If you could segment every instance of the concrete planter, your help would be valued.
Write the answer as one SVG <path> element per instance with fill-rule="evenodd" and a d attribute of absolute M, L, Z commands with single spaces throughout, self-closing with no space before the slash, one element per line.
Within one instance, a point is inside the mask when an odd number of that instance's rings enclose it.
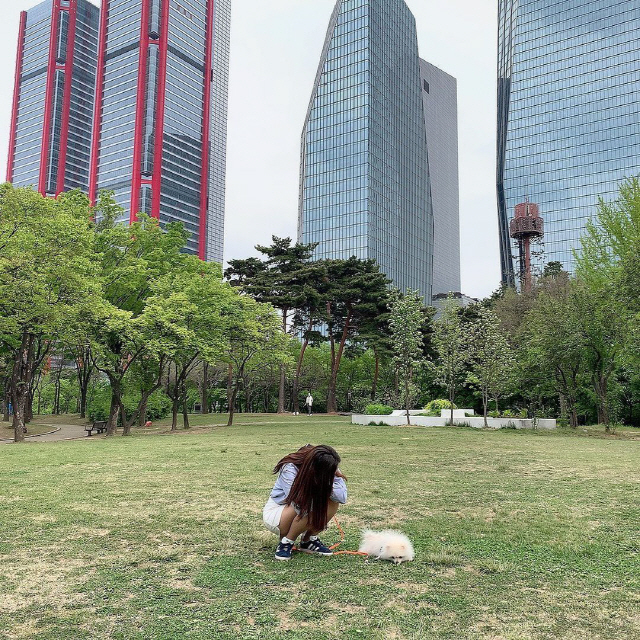
<path fill-rule="evenodd" d="M 394 412 L 394 414 L 385 416 L 354 414 L 352 418 L 352 424 L 368 425 L 372 422 L 389 426 L 406 426 L 406 412 Z M 508 418 L 488 418 L 487 422 L 490 429 L 510 428 L 523 429 L 534 429 L 534 424 L 532 419 Z M 423 427 L 442 427 L 447 426 L 448 418 L 419 416 L 412 412 L 411 417 L 411 425 Z M 472 417 L 456 418 L 454 413 L 454 424 L 462 426 L 469 426 L 475 428 L 484 428 L 484 419 L 480 417 Z M 537 423 L 537 429 L 555 429 L 557 424 L 555 419 L 539 419 Z"/>

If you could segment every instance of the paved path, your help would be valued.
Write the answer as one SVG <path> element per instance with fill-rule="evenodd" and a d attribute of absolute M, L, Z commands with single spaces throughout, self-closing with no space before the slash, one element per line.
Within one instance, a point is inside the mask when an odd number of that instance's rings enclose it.
<path fill-rule="evenodd" d="M 77 425 L 51 424 L 51 430 L 60 429 L 56 432 L 44 435 L 31 437 L 25 439 L 25 443 L 29 443 L 48 442 L 74 439 L 86 437 L 86 433 L 84 429 L 84 425 Z M 12 444 L 13 440 L 1 440 L 0 444 Z M 48 426 L 47 423 L 39 423 Z"/>

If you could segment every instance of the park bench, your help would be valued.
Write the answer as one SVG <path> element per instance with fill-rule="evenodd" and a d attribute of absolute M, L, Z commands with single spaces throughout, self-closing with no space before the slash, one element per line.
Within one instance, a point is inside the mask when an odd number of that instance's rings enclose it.
<path fill-rule="evenodd" d="M 84 427 L 86 432 L 87 432 L 87 436 L 91 436 L 93 431 L 99 434 L 107 431 L 107 421 L 94 421 L 92 425 Z"/>

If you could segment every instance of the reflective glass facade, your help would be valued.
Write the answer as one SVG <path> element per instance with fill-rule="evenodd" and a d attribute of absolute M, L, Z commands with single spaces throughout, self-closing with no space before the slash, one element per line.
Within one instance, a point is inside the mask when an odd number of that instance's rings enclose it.
<path fill-rule="evenodd" d="M 640 80 L 640 2 L 623 0 L 499 0 L 498 122 L 497 179 L 502 277 L 505 283 L 514 284 L 517 279 L 517 246 L 509 237 L 509 220 L 513 217 L 515 205 L 527 199 L 538 204 L 546 227 L 542 253 L 534 258 L 534 270 L 539 272 L 545 262 L 558 261 L 571 271 L 574 265 L 572 250 L 577 246 L 586 221 L 595 214 L 598 197 L 614 199 L 621 179 L 640 174 L 640 104 L 634 90 Z"/>
<path fill-rule="evenodd" d="M 431 300 L 433 261 L 433 218 L 430 193 L 428 156 L 415 21 L 404 0 L 338 0 L 331 19 L 302 136 L 301 186 L 298 233 L 300 241 L 320 243 L 314 257 L 332 259 L 354 257 L 375 259 L 396 287 L 404 290 L 409 287 L 419 290 L 427 301 Z"/>
<path fill-rule="evenodd" d="M 99 9 L 85 0 L 48 0 L 21 14 L 7 180 L 21 186 L 32 185 L 45 195 L 54 195 L 73 188 L 88 190 L 94 90 L 96 73 L 99 15 Z"/>
<path fill-rule="evenodd" d="M 460 255 L 458 144 L 457 105 L 457 82 L 455 78 L 424 60 L 420 60 L 423 103 L 426 127 L 434 226 L 433 295 L 461 291 Z"/>
<path fill-rule="evenodd" d="M 91 197 L 101 189 L 112 190 L 118 202 L 126 211 L 125 220 L 134 221 L 139 211 L 160 219 L 161 224 L 180 221 L 189 233 L 188 251 L 207 259 L 222 259 L 222 230 L 216 245 L 214 225 L 224 218 L 224 173 L 226 146 L 226 114 L 229 32 L 220 18 L 221 26 L 217 29 L 216 11 L 228 16 L 229 0 L 106 0 L 103 4 L 97 106 L 97 129 L 92 171 Z M 224 100 L 224 107 L 212 108 L 212 98 Z M 210 192 L 212 182 L 221 196 L 214 200 Z M 223 83 L 215 73 L 225 73 Z M 220 144 L 222 126 L 224 130 L 224 144 Z M 212 169 L 218 169 L 214 179 Z"/>

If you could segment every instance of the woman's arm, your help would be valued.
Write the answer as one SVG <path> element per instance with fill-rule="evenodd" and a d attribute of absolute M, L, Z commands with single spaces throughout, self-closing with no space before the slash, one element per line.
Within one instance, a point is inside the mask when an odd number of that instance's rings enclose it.
<path fill-rule="evenodd" d="M 332 492 L 330 498 L 332 501 L 337 502 L 341 504 L 345 504 L 347 500 L 347 488 L 345 480 L 341 473 L 339 477 L 337 473 L 334 479 Z"/>
<path fill-rule="evenodd" d="M 298 473 L 298 468 L 293 463 L 288 463 L 281 469 L 270 496 L 277 504 L 284 504 L 286 501 L 290 492 L 292 485 Z"/>

